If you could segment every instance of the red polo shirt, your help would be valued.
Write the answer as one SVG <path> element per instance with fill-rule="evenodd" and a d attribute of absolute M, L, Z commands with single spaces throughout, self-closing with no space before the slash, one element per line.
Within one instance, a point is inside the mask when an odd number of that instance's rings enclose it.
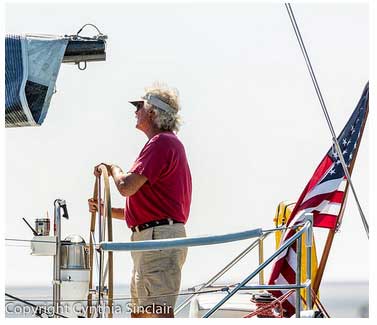
<path fill-rule="evenodd" d="M 173 132 L 163 132 L 154 136 L 146 143 L 129 172 L 144 175 L 149 180 L 133 195 L 126 198 L 125 217 L 128 227 L 132 227 L 152 221 L 170 218 L 180 222 L 186 223 L 189 215 L 192 189 L 191 175 L 185 152 L 184 146 Z"/>

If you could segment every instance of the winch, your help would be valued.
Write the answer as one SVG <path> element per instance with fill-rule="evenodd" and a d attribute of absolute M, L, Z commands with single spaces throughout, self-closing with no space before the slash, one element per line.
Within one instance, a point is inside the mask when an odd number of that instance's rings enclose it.
<path fill-rule="evenodd" d="M 88 249 L 86 246 L 85 240 L 79 235 L 70 235 L 65 238 L 61 243 L 61 259 L 60 257 L 61 265 L 61 269 L 73 270 L 88 269 Z"/>

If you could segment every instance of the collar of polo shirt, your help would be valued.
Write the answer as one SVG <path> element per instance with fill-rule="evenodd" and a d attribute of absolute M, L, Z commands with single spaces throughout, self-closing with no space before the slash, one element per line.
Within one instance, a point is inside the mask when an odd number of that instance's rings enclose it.
<path fill-rule="evenodd" d="M 141 98 L 143 98 L 145 100 L 150 104 L 164 111 L 169 113 L 173 113 L 175 110 L 171 106 L 160 99 L 155 95 L 151 94 L 147 94 Z"/>

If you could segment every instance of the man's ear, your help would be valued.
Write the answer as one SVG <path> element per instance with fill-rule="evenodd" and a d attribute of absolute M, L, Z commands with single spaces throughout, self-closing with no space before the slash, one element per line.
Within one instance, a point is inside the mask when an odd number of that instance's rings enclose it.
<path fill-rule="evenodd" d="M 148 115 L 151 120 L 154 119 L 155 115 L 155 112 L 152 110 L 148 110 Z"/>

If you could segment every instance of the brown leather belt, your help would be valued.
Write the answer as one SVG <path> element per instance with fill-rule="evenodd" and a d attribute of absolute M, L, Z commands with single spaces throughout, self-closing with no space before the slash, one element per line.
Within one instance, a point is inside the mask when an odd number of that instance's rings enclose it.
<path fill-rule="evenodd" d="M 166 219 L 158 220 L 154 221 L 150 221 L 150 222 L 133 227 L 131 227 L 132 232 L 139 232 L 146 229 L 153 227 L 162 225 L 166 225 L 170 224 L 170 225 L 178 223 L 183 223 L 169 218 Z"/>

